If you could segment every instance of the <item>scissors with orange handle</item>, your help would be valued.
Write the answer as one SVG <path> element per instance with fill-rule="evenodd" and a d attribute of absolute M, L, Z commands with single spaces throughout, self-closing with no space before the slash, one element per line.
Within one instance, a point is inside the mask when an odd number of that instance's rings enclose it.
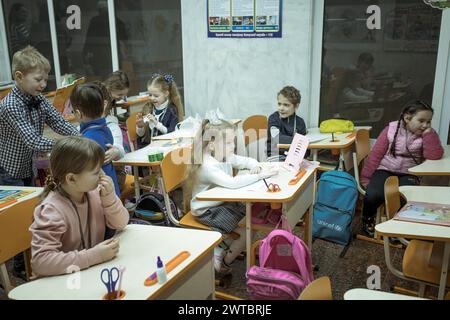
<path fill-rule="evenodd" d="M 278 184 L 270 183 L 268 185 L 268 192 L 277 192 L 281 191 L 281 189 L 279 185 Z"/>

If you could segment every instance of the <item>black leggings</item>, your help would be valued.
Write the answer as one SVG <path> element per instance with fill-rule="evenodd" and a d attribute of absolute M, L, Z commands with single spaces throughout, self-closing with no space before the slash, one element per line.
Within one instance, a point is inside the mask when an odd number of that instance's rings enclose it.
<path fill-rule="evenodd" d="M 418 177 L 413 175 L 398 173 L 394 173 L 389 171 L 383 170 L 376 170 L 373 174 L 367 188 L 363 203 L 363 218 L 366 219 L 375 217 L 378 207 L 383 204 L 385 200 L 384 193 L 384 184 L 387 178 L 391 176 L 397 176 L 399 179 L 399 186 L 410 185 L 419 185 L 420 181 Z"/>

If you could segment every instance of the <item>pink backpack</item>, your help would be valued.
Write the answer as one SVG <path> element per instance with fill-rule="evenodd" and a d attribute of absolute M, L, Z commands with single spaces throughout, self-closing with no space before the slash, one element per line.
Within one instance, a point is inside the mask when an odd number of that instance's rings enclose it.
<path fill-rule="evenodd" d="M 284 216 L 282 216 L 283 228 L 285 224 L 288 230 L 277 229 L 273 230 L 267 237 L 262 240 L 259 250 L 259 256 L 260 266 L 252 266 L 247 272 L 247 290 L 253 300 L 296 300 L 305 287 L 313 280 L 312 266 L 310 250 L 302 240 L 293 234 Z"/>

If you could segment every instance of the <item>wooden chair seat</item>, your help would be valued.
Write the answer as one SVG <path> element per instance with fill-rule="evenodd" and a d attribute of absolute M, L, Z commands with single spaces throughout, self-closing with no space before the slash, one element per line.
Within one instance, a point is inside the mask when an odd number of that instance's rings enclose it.
<path fill-rule="evenodd" d="M 300 295 L 298 300 L 333 300 L 332 293 L 331 282 L 329 277 L 324 276 L 317 279 L 312 282 L 304 289 Z"/>
<path fill-rule="evenodd" d="M 411 240 L 408 245 L 406 249 L 404 254 L 402 267 L 404 275 L 407 277 L 436 284 L 439 284 L 440 280 L 441 273 L 441 269 L 436 267 L 430 266 L 429 264 L 433 248 L 433 244 L 434 243 L 420 240 Z M 447 276 L 447 286 L 450 286 L 450 278 Z"/>
<path fill-rule="evenodd" d="M 182 217 L 180 221 L 180 223 L 181 225 L 193 228 L 205 230 L 211 230 L 210 227 L 206 226 L 207 225 L 202 224 L 195 219 L 190 210 L 189 212 Z"/>

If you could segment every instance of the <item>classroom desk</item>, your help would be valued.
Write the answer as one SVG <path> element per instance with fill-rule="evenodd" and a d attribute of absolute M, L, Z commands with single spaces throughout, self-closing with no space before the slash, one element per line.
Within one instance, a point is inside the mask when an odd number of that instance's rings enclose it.
<path fill-rule="evenodd" d="M 33 192 L 25 196 L 18 199 L 16 200 L 18 201 L 2 208 L 0 208 L 0 213 L 7 208 L 11 207 L 18 203 L 38 196 L 42 193 L 43 189 L 44 188 L 38 187 L 31 187 L 11 186 L 6 186 L 0 185 L 0 190 L 22 190 L 33 191 Z"/>
<path fill-rule="evenodd" d="M 344 300 L 427 300 L 427 299 L 416 297 L 398 294 L 393 293 L 367 289 L 363 288 L 356 288 L 347 291 L 344 295 Z"/>
<path fill-rule="evenodd" d="M 294 185 L 288 185 L 294 174 L 280 167 L 278 175 L 265 180 L 269 183 L 277 183 L 280 187 L 282 191 L 275 193 L 267 192 L 263 182 L 261 181 L 254 185 L 236 189 L 229 189 L 221 187 L 216 187 L 200 193 L 196 196 L 197 200 L 212 201 L 235 202 L 245 202 L 246 206 L 246 236 L 247 270 L 251 267 L 249 258 L 252 244 L 251 211 L 252 203 L 260 202 L 283 203 L 282 209 L 283 215 L 287 217 L 289 224 L 292 229 L 304 215 L 305 227 L 304 239 L 307 245 L 311 248 L 312 242 L 312 223 L 311 219 L 312 209 L 315 197 L 315 181 L 316 171 L 318 162 L 316 166 L 310 167 L 300 181 Z M 262 163 L 263 166 L 281 166 L 281 163 Z M 258 188 L 254 187 L 259 184 Z"/>
<path fill-rule="evenodd" d="M 126 270 L 123 277 L 122 288 L 125 292 L 124 300 L 161 299 L 177 299 L 181 300 L 200 299 L 214 299 L 214 285 L 213 250 L 221 241 L 222 236 L 218 232 L 178 228 L 137 225 L 128 225 L 118 236 L 120 240 L 120 249 L 118 255 L 112 260 L 81 271 L 80 273 L 43 278 L 32 281 L 17 287 L 9 293 L 9 298 L 20 300 L 26 299 L 31 300 L 39 299 L 54 300 L 100 300 L 106 292 L 105 286 L 100 280 L 101 270 L 106 267 L 125 266 Z M 165 263 L 182 251 L 189 251 L 191 255 L 171 272 L 167 274 L 168 281 L 162 285 L 144 286 L 144 280 L 156 270 L 156 263 L 158 255 Z M 75 283 L 74 279 L 79 279 L 79 288 L 71 289 L 70 285 Z"/>
<path fill-rule="evenodd" d="M 444 150 L 444 154 L 442 158 L 438 160 L 425 160 L 422 164 L 409 168 L 408 172 L 412 174 L 421 176 L 430 175 L 441 175 L 450 176 L 450 145 L 445 145 L 447 146 L 443 146 Z"/>
<path fill-rule="evenodd" d="M 400 186 L 399 190 L 407 199 L 407 201 L 425 202 L 434 203 L 446 204 L 450 205 L 450 187 L 432 186 Z"/>
<path fill-rule="evenodd" d="M 445 292 L 445 287 L 447 279 L 447 272 L 449 263 L 450 251 L 450 228 L 445 226 L 441 226 L 421 223 L 401 221 L 392 219 L 390 220 L 376 225 L 375 228 L 379 235 L 384 236 L 385 247 L 390 244 L 388 237 L 393 237 L 424 240 L 436 242 L 437 241 L 444 242 L 445 244 L 443 256 L 438 298 L 443 300 Z M 446 195 L 448 198 L 448 191 Z"/>
<path fill-rule="evenodd" d="M 151 98 L 147 95 L 145 96 L 136 96 L 128 97 L 127 100 L 119 103 L 116 103 L 115 107 L 120 107 L 123 109 L 127 110 L 130 114 L 138 112 L 141 112 L 145 104 L 149 102 Z M 117 110 L 118 109 L 114 108 L 114 115 L 117 116 Z"/>
<path fill-rule="evenodd" d="M 332 149 L 339 150 L 340 154 L 339 161 L 339 170 L 343 171 L 344 167 L 345 155 L 349 151 L 350 147 L 354 144 L 355 140 L 355 133 L 347 133 L 335 134 L 334 137 L 335 141 L 332 141 L 332 134 L 320 134 L 320 128 L 309 128 L 306 137 L 311 136 L 316 136 L 321 135 L 328 136 L 322 140 L 310 143 L 307 148 L 312 150 L 311 151 L 313 157 L 313 161 L 317 161 L 318 153 L 318 149 Z M 355 127 L 355 131 L 362 129 L 371 130 L 371 126 L 362 126 L 358 127 Z M 290 144 L 278 144 L 278 148 L 282 148 L 289 149 Z"/>
<path fill-rule="evenodd" d="M 136 167 L 159 167 L 161 161 L 153 162 L 149 162 L 148 155 L 153 152 L 163 152 L 165 156 L 169 152 L 175 149 L 187 146 L 193 145 L 190 139 L 185 139 L 181 141 L 176 143 L 165 140 L 153 140 L 151 144 L 145 147 L 129 153 L 126 153 L 123 158 L 113 162 L 113 166 L 124 166 L 128 165 L 133 167 L 135 194 L 137 200 L 140 195 L 138 168 Z"/>

